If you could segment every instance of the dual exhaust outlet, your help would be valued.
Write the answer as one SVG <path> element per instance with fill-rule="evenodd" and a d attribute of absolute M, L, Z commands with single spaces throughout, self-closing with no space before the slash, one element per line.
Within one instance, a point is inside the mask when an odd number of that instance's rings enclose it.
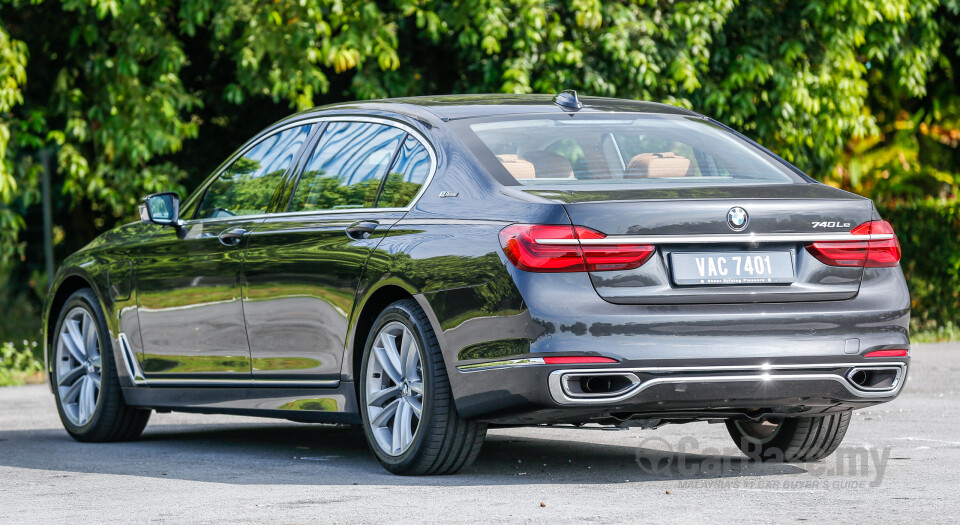
<path fill-rule="evenodd" d="M 800 380 L 819 381 L 826 380 L 839 382 L 849 391 L 859 397 L 887 396 L 899 389 L 906 371 L 904 363 L 886 363 L 874 365 L 851 366 L 849 364 L 811 365 L 784 365 L 769 367 L 749 367 L 742 369 L 703 367 L 682 367 L 674 369 L 600 370 L 557 370 L 551 373 L 549 380 L 551 393 L 556 400 L 564 404 L 612 402 L 625 400 L 648 388 L 661 384 L 781 381 L 795 381 Z M 777 369 L 792 370 L 790 374 L 773 374 Z M 642 379 L 639 374 L 656 376 Z M 819 371 L 827 368 L 833 369 L 828 373 Z M 692 375 L 682 374 L 687 371 L 696 373 Z M 845 372 L 834 372 L 845 367 Z"/>

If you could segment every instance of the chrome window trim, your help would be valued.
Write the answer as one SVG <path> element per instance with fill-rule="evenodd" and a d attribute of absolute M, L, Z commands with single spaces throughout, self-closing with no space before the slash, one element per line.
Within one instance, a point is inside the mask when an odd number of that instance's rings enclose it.
<path fill-rule="evenodd" d="M 272 130 L 256 141 L 252 140 L 220 166 L 203 189 L 204 195 L 211 184 L 219 178 L 224 171 L 251 149 L 268 138 L 292 128 L 326 122 L 358 122 L 388 125 L 402 130 L 412 136 L 424 146 L 431 160 L 430 170 L 420 190 L 406 207 L 398 208 L 348 208 L 329 210 L 287 211 L 271 213 L 200 219 L 195 218 L 184 220 L 184 225 L 221 222 L 240 219 L 253 220 L 262 218 L 326 214 L 389 212 L 408 212 L 416 205 L 434 178 L 438 169 L 438 155 L 433 145 L 422 133 L 406 123 L 380 117 L 354 116 L 334 116 L 311 117 L 289 123 Z M 200 196 L 196 212 L 198 212 L 204 196 Z M 299 182 L 299 176 L 294 183 Z"/>
<path fill-rule="evenodd" d="M 835 233 L 768 234 L 728 234 L 706 235 L 649 235 L 643 236 L 621 235 L 611 235 L 601 239 L 536 239 L 537 244 L 552 245 L 572 245 L 576 244 L 591 245 L 642 244 L 719 244 L 725 243 L 734 244 L 752 244 L 776 242 L 816 242 L 885 240 L 894 238 L 894 234 L 877 234 L 855 235 L 848 233 L 839 232 Z"/>

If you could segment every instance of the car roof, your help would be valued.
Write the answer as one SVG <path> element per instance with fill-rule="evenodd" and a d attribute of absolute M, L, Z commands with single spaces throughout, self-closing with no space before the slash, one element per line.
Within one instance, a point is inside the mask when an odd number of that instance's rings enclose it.
<path fill-rule="evenodd" d="M 554 103 L 555 95 L 537 94 L 467 94 L 412 97 L 349 102 L 323 106 L 302 112 L 298 116 L 322 114 L 338 110 L 368 110 L 380 112 L 394 112 L 428 119 L 432 117 L 446 121 L 481 117 L 529 114 L 561 114 L 571 112 Z M 652 102 L 599 97 L 581 97 L 582 107 L 576 113 L 606 113 L 617 112 L 701 116 L 694 112 L 683 108 Z"/>

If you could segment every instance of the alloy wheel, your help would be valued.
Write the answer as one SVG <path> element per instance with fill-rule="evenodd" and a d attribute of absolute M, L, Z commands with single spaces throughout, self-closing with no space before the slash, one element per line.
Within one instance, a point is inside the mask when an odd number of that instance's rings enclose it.
<path fill-rule="evenodd" d="M 62 322 L 56 341 L 56 382 L 63 412 L 71 424 L 79 427 L 86 425 L 95 414 L 101 387 L 102 369 L 101 348 L 98 327 L 91 313 L 82 307 L 75 307 L 67 313 Z"/>
<path fill-rule="evenodd" d="M 370 427 L 378 445 L 383 452 L 392 456 L 399 456 L 410 448 L 419 429 L 423 407 L 424 389 L 423 374 L 419 346 L 414 335 L 404 324 L 395 321 L 387 324 L 379 331 L 372 347 L 366 372 L 365 403 Z"/>

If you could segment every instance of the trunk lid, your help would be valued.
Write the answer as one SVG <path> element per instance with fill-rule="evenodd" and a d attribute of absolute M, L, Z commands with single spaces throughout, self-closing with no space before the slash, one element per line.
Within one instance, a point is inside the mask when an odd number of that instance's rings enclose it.
<path fill-rule="evenodd" d="M 583 186 L 574 191 L 539 187 L 524 191 L 562 204 L 574 225 L 591 228 L 607 235 L 605 241 L 656 245 L 656 254 L 638 269 L 590 272 L 590 277 L 599 295 L 610 302 L 628 304 L 782 302 L 849 299 L 858 293 L 863 268 L 827 266 L 804 249 L 806 242 L 844 239 L 852 228 L 876 218 L 872 201 L 825 185 L 808 184 L 747 185 L 703 187 L 595 189 Z"/>

